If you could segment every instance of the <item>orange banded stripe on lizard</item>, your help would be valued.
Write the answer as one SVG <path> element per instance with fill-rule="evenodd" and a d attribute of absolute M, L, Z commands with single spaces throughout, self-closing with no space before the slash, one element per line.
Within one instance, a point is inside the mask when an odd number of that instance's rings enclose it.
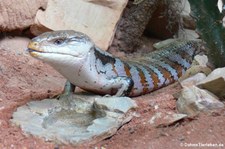
<path fill-rule="evenodd" d="M 85 90 L 100 94 L 109 94 L 119 96 L 137 96 L 145 94 L 174 82 L 182 75 L 184 74 L 186 69 L 190 67 L 193 58 L 199 48 L 199 43 L 196 41 L 178 40 L 160 49 L 150 53 L 145 56 L 128 61 L 125 61 L 112 55 L 111 54 L 100 49 L 93 43 L 89 37 L 82 33 L 69 30 L 65 30 L 63 31 L 56 31 L 43 33 L 43 34 L 32 39 L 28 46 L 28 50 L 30 55 L 47 63 L 53 67 L 67 79 L 73 87 L 77 86 Z"/>

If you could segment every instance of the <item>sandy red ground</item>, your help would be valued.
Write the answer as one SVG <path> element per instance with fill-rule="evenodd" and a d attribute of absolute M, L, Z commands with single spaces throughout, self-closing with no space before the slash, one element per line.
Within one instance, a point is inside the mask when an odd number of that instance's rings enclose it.
<path fill-rule="evenodd" d="M 115 135 L 96 144 L 86 144 L 75 148 L 93 148 L 120 149 L 127 148 L 131 149 L 170 148 L 193 148 L 189 146 L 210 145 L 221 144 L 225 147 L 225 109 L 204 113 L 192 118 L 185 119 L 170 126 L 157 128 L 152 124 L 149 123 L 149 121 L 155 113 L 160 112 L 168 113 L 169 112 L 176 112 L 175 100 L 172 95 L 181 89 L 177 82 L 176 83 L 165 88 L 159 90 L 147 95 L 134 98 L 138 102 L 138 107 L 136 111 L 136 116 L 127 124 L 121 127 Z M 29 135 L 25 135 L 20 128 L 12 125 L 10 121 L 12 114 L 18 106 L 20 106 L 32 100 L 40 100 L 47 97 L 51 97 L 61 92 L 65 81 L 65 79 L 48 65 L 34 59 L 24 52 L 24 48 L 26 47 L 27 41 L 23 39 L 14 38 L 0 43 L 0 127 L 0 149 L 16 148 L 31 149 L 41 148 L 45 149 L 62 148 L 68 149 L 73 147 L 69 145 L 57 145 Z M 153 108 L 156 104 L 160 107 L 157 109 Z M 213 147 L 205 147 L 208 148 L 215 148 Z"/>

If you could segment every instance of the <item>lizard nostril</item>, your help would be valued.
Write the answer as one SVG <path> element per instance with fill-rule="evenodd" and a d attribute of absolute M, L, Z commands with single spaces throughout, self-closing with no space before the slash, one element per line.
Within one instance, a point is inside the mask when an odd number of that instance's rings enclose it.
<path fill-rule="evenodd" d="M 38 47 L 38 42 L 31 42 L 28 44 L 28 48 L 33 49 Z"/>
<path fill-rule="evenodd" d="M 37 46 L 39 44 L 36 42 L 32 42 L 33 46 Z"/>

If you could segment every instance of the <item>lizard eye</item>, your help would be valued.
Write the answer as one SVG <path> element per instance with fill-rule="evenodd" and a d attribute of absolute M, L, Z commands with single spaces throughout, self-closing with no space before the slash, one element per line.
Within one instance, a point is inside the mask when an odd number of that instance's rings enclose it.
<path fill-rule="evenodd" d="M 59 45 L 63 44 L 65 40 L 63 39 L 56 39 L 54 42 L 55 45 Z"/>

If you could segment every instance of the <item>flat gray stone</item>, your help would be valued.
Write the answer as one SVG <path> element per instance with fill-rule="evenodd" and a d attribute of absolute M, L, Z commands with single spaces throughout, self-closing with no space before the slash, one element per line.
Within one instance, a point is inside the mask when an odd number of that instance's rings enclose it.
<path fill-rule="evenodd" d="M 203 80 L 196 85 L 201 88 L 206 89 L 216 95 L 222 99 L 225 98 L 225 67 L 223 68 L 218 68 L 212 71 L 206 78 L 206 79 Z"/>
<path fill-rule="evenodd" d="M 70 144 L 75 146 L 82 143 L 86 142 L 90 143 L 95 143 L 101 140 L 111 136 L 116 133 L 117 129 L 132 119 L 133 112 L 132 109 L 137 107 L 136 103 L 128 97 L 103 97 L 92 95 L 73 95 L 67 98 L 59 100 L 55 99 L 46 99 L 39 101 L 32 101 L 23 106 L 19 107 L 16 112 L 13 113 L 13 119 L 10 119 L 12 123 L 19 126 L 26 134 L 30 134 L 38 137 L 43 138 L 48 141 L 53 141 L 57 143 Z"/>
<path fill-rule="evenodd" d="M 206 75 L 203 73 L 198 73 L 184 80 L 180 81 L 180 83 L 183 88 L 186 87 L 190 87 L 195 85 L 206 78 Z"/>
<path fill-rule="evenodd" d="M 187 114 L 188 116 L 192 116 L 197 114 L 201 111 L 205 111 L 222 108 L 224 107 L 224 105 L 223 103 L 219 101 L 219 98 L 210 92 L 206 90 L 202 89 L 197 88 L 199 87 L 193 86 L 191 87 L 185 87 L 181 92 L 180 96 L 177 101 L 176 104 L 177 110 L 181 113 Z"/>
<path fill-rule="evenodd" d="M 168 39 L 158 42 L 154 44 L 153 45 L 154 48 L 156 49 L 160 49 L 167 46 L 172 43 L 176 41 L 178 39 L 174 39 L 170 38 L 171 39 Z"/>
<path fill-rule="evenodd" d="M 110 97 L 106 98 L 96 98 L 95 101 L 96 106 L 99 106 L 100 109 L 100 106 L 103 110 L 105 106 L 105 110 L 107 110 L 115 112 L 120 112 L 124 113 L 129 110 L 131 106 L 135 106 L 135 107 L 137 106 L 135 102 L 132 100 L 128 100 L 131 99 L 127 97 L 123 97 L 122 101 L 121 98 L 122 97 Z M 121 104 L 118 104 L 119 103 Z"/>
<path fill-rule="evenodd" d="M 172 125 L 181 120 L 187 117 L 187 115 L 186 114 L 182 114 L 170 112 L 157 112 L 149 121 L 149 123 L 155 126 L 156 127 L 166 127 Z"/>

